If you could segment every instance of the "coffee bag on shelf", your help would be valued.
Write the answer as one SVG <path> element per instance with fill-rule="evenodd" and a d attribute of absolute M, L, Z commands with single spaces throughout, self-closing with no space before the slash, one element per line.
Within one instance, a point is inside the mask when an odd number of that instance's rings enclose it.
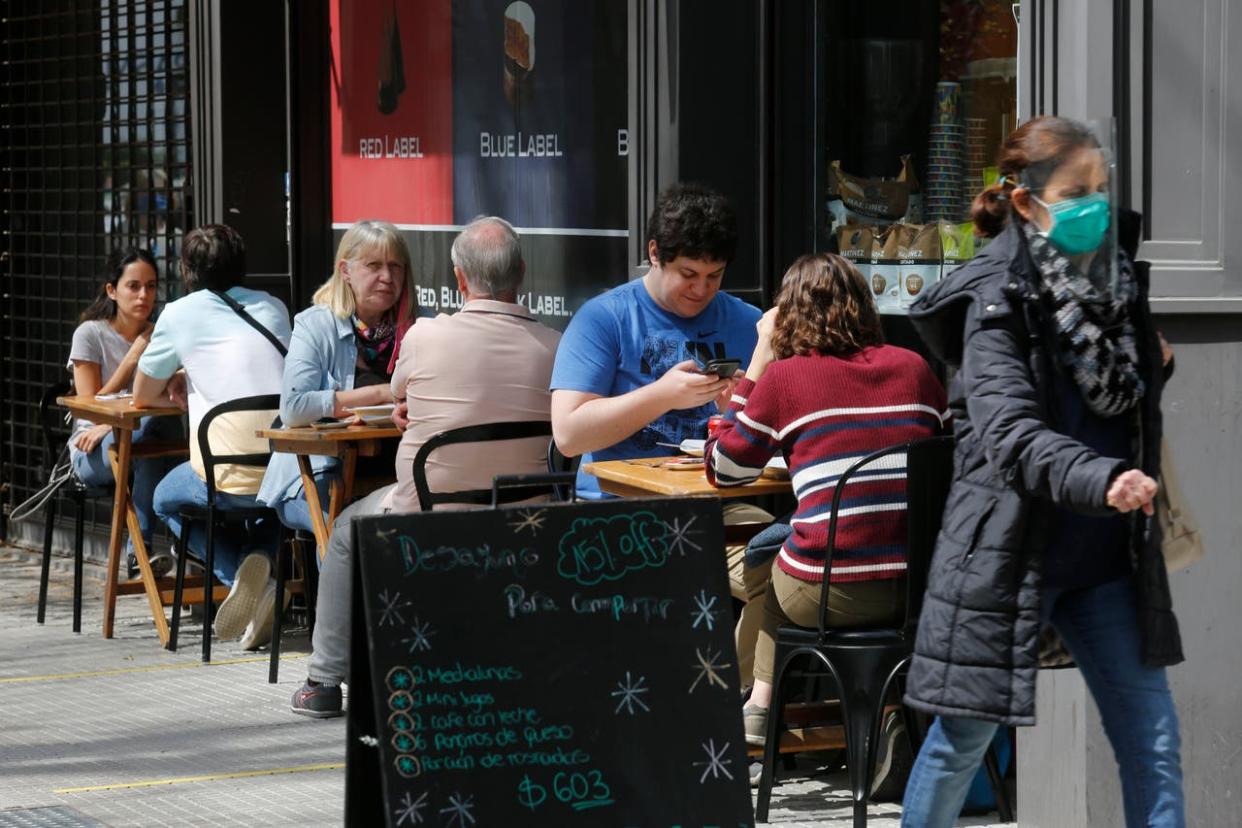
<path fill-rule="evenodd" d="M 894 224 L 884 228 L 876 228 L 873 238 L 870 280 L 877 308 L 882 313 L 901 313 L 901 295 L 900 282 L 901 276 L 900 253 L 902 236 L 906 233 L 907 225 Z"/>
<path fill-rule="evenodd" d="M 898 254 L 900 258 L 900 304 L 904 307 L 911 305 L 921 294 L 941 277 L 941 244 L 938 224 L 921 225 L 898 225 L 901 229 L 898 236 Z"/>

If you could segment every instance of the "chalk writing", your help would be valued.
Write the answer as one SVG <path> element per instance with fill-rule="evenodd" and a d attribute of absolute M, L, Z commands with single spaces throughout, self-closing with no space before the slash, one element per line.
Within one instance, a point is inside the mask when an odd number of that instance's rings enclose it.
<path fill-rule="evenodd" d="M 506 610 L 509 618 L 515 618 L 519 615 L 527 615 L 539 612 L 557 612 L 559 608 L 554 599 L 546 594 L 538 591 L 528 594 L 523 586 L 515 584 L 509 584 L 503 591 L 502 596 L 506 606 Z"/>
<path fill-rule="evenodd" d="M 519 681 L 524 676 L 520 670 L 511 666 L 480 665 L 478 664 L 465 666 L 459 661 L 450 667 L 418 666 L 410 668 L 414 684 L 432 683 L 455 684 L 466 682 L 505 681 Z"/>
<path fill-rule="evenodd" d="M 613 805 L 612 790 L 604 780 L 603 773 L 595 768 L 580 772 L 557 772 L 551 780 L 551 788 L 554 799 L 576 811 L 580 811 Z M 548 799 L 547 787 L 536 782 L 527 773 L 518 784 L 518 803 L 534 812 Z"/>
<path fill-rule="evenodd" d="M 406 575 L 418 573 L 446 573 L 458 570 L 473 570 L 479 578 L 495 573 L 507 573 L 510 577 L 525 578 L 529 568 L 538 564 L 539 554 L 531 548 L 493 550 L 490 544 L 481 544 L 475 547 L 453 547 L 444 545 L 421 550 L 412 537 L 403 536 L 398 540 Z"/>
<path fill-rule="evenodd" d="M 576 518 L 560 541 L 557 571 L 561 576 L 585 586 L 593 586 L 603 580 L 618 580 L 630 572 L 648 568 L 659 568 L 665 564 L 668 556 L 667 525 L 650 512 L 641 512 L 630 515 L 620 515 L 608 518 Z"/>

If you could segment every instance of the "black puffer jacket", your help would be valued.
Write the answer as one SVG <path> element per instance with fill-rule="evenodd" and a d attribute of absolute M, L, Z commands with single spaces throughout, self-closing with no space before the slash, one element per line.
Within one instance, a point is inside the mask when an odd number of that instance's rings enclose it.
<path fill-rule="evenodd" d="M 1051 418 L 1054 362 L 1049 321 L 1037 294 L 1038 275 L 1020 228 L 1013 224 L 977 258 L 934 287 L 911 308 L 910 318 L 934 354 L 957 371 L 949 390 L 957 440 L 954 478 L 932 564 L 905 701 L 928 713 L 985 719 L 1012 725 L 1034 725 L 1036 673 L 1040 665 L 1040 562 L 1053 503 L 1083 513 L 1104 514 L 1110 480 L 1128 464 L 1102 456 L 1056 430 Z M 1170 665 L 1182 660 L 1180 637 L 1172 610 L 1157 521 L 1136 512 L 1131 523 L 1131 557 L 1135 574 L 1144 660 L 1151 665 Z M 1146 393 L 1134 417 L 1134 455 L 1147 475 L 1159 478 L 1160 400 L 1163 382 L 1159 344 L 1148 306 L 1148 267 L 1134 264 L 1140 291 L 1132 309 Z M 1132 256 L 1137 243 L 1139 216 L 1126 213 L 1121 223 L 1122 246 Z"/>

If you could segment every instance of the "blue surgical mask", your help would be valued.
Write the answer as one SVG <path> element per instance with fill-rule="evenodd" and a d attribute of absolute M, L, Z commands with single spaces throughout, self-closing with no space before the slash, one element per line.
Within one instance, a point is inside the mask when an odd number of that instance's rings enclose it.
<path fill-rule="evenodd" d="M 1108 196 L 1103 193 L 1094 193 L 1089 195 L 1048 204 L 1032 194 L 1032 198 L 1048 211 L 1051 223 L 1049 227 L 1043 234 L 1055 246 L 1067 255 L 1078 255 L 1096 250 L 1102 243 L 1110 225 L 1111 210 Z"/>

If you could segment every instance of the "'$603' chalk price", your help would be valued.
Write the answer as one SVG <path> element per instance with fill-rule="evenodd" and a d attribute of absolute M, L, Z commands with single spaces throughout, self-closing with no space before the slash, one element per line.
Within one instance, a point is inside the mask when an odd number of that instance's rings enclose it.
<path fill-rule="evenodd" d="M 583 772 L 557 772 L 551 782 L 551 797 L 576 811 L 580 811 L 614 804 L 610 787 L 604 782 L 602 773 L 596 769 Z M 532 780 L 530 775 L 524 775 L 517 787 L 518 803 L 532 811 L 536 810 L 549 799 L 549 788 Z"/>

